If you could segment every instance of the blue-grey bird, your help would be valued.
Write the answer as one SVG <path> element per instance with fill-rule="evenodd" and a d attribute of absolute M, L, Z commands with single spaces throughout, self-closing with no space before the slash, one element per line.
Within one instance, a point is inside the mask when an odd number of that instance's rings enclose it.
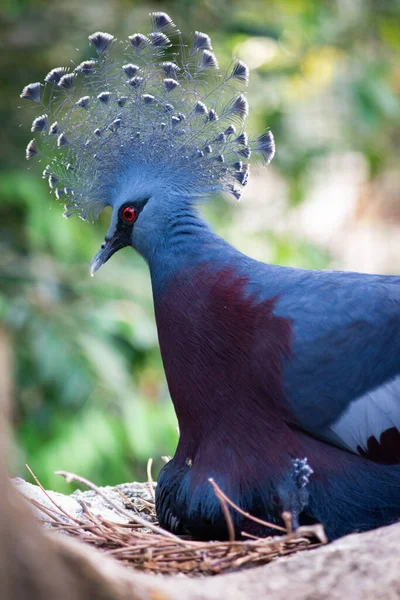
<path fill-rule="evenodd" d="M 92 274 L 118 250 L 129 245 L 143 256 L 150 270 L 159 340 L 166 376 L 179 423 L 180 437 L 174 458 L 161 470 L 155 498 L 160 524 L 173 532 L 205 539 L 226 537 L 227 529 L 219 503 L 209 482 L 211 476 L 234 502 L 257 517 L 282 525 L 282 511 L 291 511 L 294 524 L 322 522 L 330 538 L 387 524 L 400 518 L 400 277 L 287 268 L 261 263 L 242 254 L 213 232 L 199 215 L 196 206 L 216 192 L 226 191 L 238 198 L 248 179 L 250 154 L 257 151 L 268 163 L 274 155 L 274 141 L 270 131 L 251 141 L 243 129 L 249 106 L 238 86 L 248 84 L 248 67 L 238 59 L 226 73 L 221 73 L 208 35 L 196 31 L 190 45 L 186 45 L 168 14 L 152 13 L 150 34 L 133 33 L 125 43 L 102 31 L 88 37 L 98 56 L 73 68 L 54 68 L 41 83 L 26 85 L 21 96 L 44 107 L 31 126 L 38 136 L 27 146 L 27 158 L 37 155 L 49 157 L 43 174 L 56 198 L 63 198 L 67 217 L 75 211 L 84 219 L 94 219 L 106 205 L 112 208 L 111 222 L 103 244 L 91 264 Z M 244 531 L 264 535 L 270 533 L 234 512 L 232 516 L 237 535 Z"/>

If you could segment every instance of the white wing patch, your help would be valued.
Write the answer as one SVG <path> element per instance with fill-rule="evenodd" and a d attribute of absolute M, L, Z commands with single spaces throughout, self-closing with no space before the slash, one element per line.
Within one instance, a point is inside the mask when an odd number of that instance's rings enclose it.
<path fill-rule="evenodd" d="M 378 387 L 353 401 L 345 412 L 322 434 L 332 441 L 356 453 L 360 453 L 360 450 L 368 451 L 368 439 L 374 437 L 379 444 L 382 433 L 395 427 L 400 433 L 400 376 Z M 400 447 L 396 454 L 400 454 Z"/>

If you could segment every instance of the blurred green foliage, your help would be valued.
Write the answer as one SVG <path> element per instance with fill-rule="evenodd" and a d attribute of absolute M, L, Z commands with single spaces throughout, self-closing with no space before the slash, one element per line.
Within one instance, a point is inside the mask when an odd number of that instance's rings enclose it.
<path fill-rule="evenodd" d="M 32 81 L 39 81 L 53 67 L 90 57 L 87 35 L 97 30 L 109 31 L 121 38 L 146 28 L 149 11 L 166 10 L 186 34 L 197 29 L 210 33 L 221 64 L 227 66 L 233 54 L 239 54 L 251 67 L 251 80 L 248 94 L 251 107 L 250 130 L 259 131 L 270 125 L 277 141 L 278 153 L 270 169 L 285 183 L 287 211 L 305 199 L 314 158 L 351 149 L 365 158 L 371 180 L 398 163 L 400 139 L 400 1 L 394 0 L 172 0 L 164 2 L 85 0 L 3 0 L 0 10 L 1 113 L 0 180 L 0 319 L 11 333 L 14 361 L 14 419 L 19 451 L 16 469 L 23 474 L 22 463 L 27 460 L 45 485 L 63 490 L 63 483 L 52 476 L 57 468 L 76 471 L 102 485 L 145 477 L 145 461 L 152 455 L 160 467 L 160 455 L 173 453 L 177 440 L 176 423 L 164 378 L 157 342 L 149 279 L 145 265 L 129 248 L 120 253 L 91 280 L 87 266 L 102 240 L 109 215 L 104 213 L 95 227 L 77 220 L 61 219 L 62 208 L 49 195 L 47 185 L 40 179 L 41 166 L 25 164 L 24 156 L 32 115 L 29 109 L 18 109 L 21 87 Z M 300 237 L 279 235 L 268 222 L 262 232 L 252 233 L 241 228 L 242 203 L 238 208 L 219 198 L 207 208 L 207 215 L 221 234 L 248 253 L 257 244 L 266 246 L 265 260 L 314 268 L 329 267 L 329 256 Z M 252 203 L 247 194 L 242 201 Z"/>

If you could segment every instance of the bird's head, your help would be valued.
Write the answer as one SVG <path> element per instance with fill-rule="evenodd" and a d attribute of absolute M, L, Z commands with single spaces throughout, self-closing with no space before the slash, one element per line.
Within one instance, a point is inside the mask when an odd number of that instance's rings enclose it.
<path fill-rule="evenodd" d="M 119 42 L 110 34 L 98 32 L 88 37 L 98 56 L 78 64 L 73 70 L 59 66 L 48 73 L 42 85 L 39 81 L 24 87 L 21 97 L 40 104 L 43 112 L 32 122 L 32 131 L 39 135 L 27 145 L 26 157 L 39 156 L 48 163 L 43 172 L 55 197 L 65 202 L 65 217 L 77 212 L 83 220 L 94 220 L 105 206 L 112 206 L 112 218 L 104 243 L 90 266 L 92 274 L 119 248 L 130 245 L 146 256 L 169 221 L 178 218 L 180 207 L 219 191 L 227 191 L 238 199 L 249 177 L 249 161 L 252 151 L 257 151 L 268 163 L 274 155 L 274 140 L 269 130 L 251 142 L 243 128 L 248 112 L 247 99 L 236 87 L 248 83 L 248 67 L 237 59 L 226 73 L 220 73 L 209 35 L 196 31 L 190 45 L 183 43 L 181 35 L 168 15 L 158 12 L 151 14 L 152 31 L 146 35 L 138 33 L 132 35 L 127 42 Z"/>
<path fill-rule="evenodd" d="M 146 197 L 134 199 L 122 203 L 115 208 L 113 212 L 109 228 L 100 249 L 92 260 L 90 267 L 90 274 L 93 276 L 96 271 L 118 250 L 127 246 L 131 246 L 135 247 L 135 239 L 141 236 L 143 228 L 141 225 L 146 223 L 147 219 L 146 214 L 141 220 L 138 225 L 138 220 L 143 210 L 151 198 Z"/>
<path fill-rule="evenodd" d="M 152 165 L 141 164 L 132 166 L 115 186 L 110 202 L 112 209 L 110 224 L 103 243 L 99 251 L 91 262 L 90 271 L 92 276 L 116 251 L 127 246 L 131 246 L 141 254 L 147 260 L 164 243 L 169 230 L 179 218 L 180 213 L 193 204 L 193 188 L 191 195 L 188 191 L 194 183 L 189 173 L 175 171 L 173 178 L 167 166 L 163 172 L 158 164 L 155 170 Z"/>

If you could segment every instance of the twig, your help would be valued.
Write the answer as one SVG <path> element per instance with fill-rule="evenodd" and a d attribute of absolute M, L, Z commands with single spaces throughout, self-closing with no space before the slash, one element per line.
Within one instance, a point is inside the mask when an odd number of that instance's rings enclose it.
<path fill-rule="evenodd" d="M 252 540 L 260 541 L 264 541 L 264 542 L 268 540 L 268 538 L 261 538 L 252 534 L 242 531 L 241 532 L 241 536 L 244 537 L 248 538 Z"/>
<path fill-rule="evenodd" d="M 61 507 L 61 506 L 57 504 L 53 498 L 48 493 L 44 488 L 38 479 L 29 466 L 29 465 L 26 464 L 25 466 L 32 476 L 37 484 L 48 499 L 57 509 L 60 513 L 64 514 L 68 519 L 72 520 L 77 523 L 79 523 L 80 522 Z"/>
<path fill-rule="evenodd" d="M 228 504 L 238 512 L 247 518 L 251 520 L 268 528 L 270 528 L 286 533 L 286 529 L 280 526 L 270 523 L 258 518 L 253 516 L 249 513 L 243 510 L 231 500 L 229 498 L 221 489 L 215 482 L 213 478 L 209 478 L 209 482 L 213 485 L 214 489 L 218 489 L 220 494 Z"/>
<path fill-rule="evenodd" d="M 209 480 L 219 501 L 226 521 L 228 532 L 228 536 L 229 542 L 233 542 L 235 539 L 235 531 L 231 515 L 229 511 L 228 505 L 225 497 L 220 489 L 211 477 Z"/>
<path fill-rule="evenodd" d="M 60 524 L 65 525 L 65 523 L 55 515 L 55 510 L 54 512 L 38 502 L 32 498 L 30 498 L 26 496 L 24 496 L 25 499 L 39 510 L 45 514 L 49 517 L 54 520 L 55 523 L 59 523 Z M 78 525 L 76 525 L 76 527 L 81 527 Z"/>
<path fill-rule="evenodd" d="M 199 542 L 179 538 L 134 515 L 132 511 L 124 511 L 115 505 L 117 511 L 129 516 L 131 523 L 118 523 L 93 514 L 85 502 L 81 502 L 83 512 L 81 517 L 74 519 L 54 503 L 56 509 L 46 507 L 35 501 L 31 503 L 55 520 L 49 524 L 55 529 L 73 535 L 82 541 L 100 549 L 119 560 L 123 565 L 132 566 L 146 572 L 169 574 L 183 573 L 189 576 L 216 575 L 251 565 L 267 564 L 278 557 L 315 547 L 319 545 L 311 541 L 311 536 L 323 537 L 322 526 L 303 527 L 290 534 L 272 538 L 261 538 L 242 532 L 248 539 L 244 541 L 233 541 L 234 529 L 231 508 L 263 525 L 280 530 L 284 529 L 255 518 L 245 512 L 232 502 L 213 480 L 210 480 L 227 522 L 229 537 L 229 541 L 217 542 Z M 88 480 L 70 473 L 60 472 L 67 480 L 80 482 L 96 492 L 109 504 L 114 505 L 107 495 Z M 156 517 L 153 504 L 149 517 L 154 521 Z M 68 518 L 68 523 L 63 523 L 60 519 L 64 513 Z M 117 490 L 121 497 L 133 504 L 121 491 Z M 47 493 L 34 477 L 47 497 Z"/>
<path fill-rule="evenodd" d="M 292 515 L 290 512 L 286 511 L 284 511 L 281 515 L 286 527 L 287 534 L 290 536 L 293 532 L 292 519 Z"/>
<path fill-rule="evenodd" d="M 101 497 L 118 512 L 128 518 L 128 519 L 140 524 L 140 525 L 153 531 L 153 532 L 165 537 L 172 539 L 178 543 L 182 543 L 182 540 L 176 536 L 136 515 L 120 507 L 113 501 L 96 485 L 85 478 L 69 472 L 63 471 L 56 471 L 55 474 L 64 477 L 68 483 L 75 481 L 82 484 L 96 492 Z"/>
<path fill-rule="evenodd" d="M 148 459 L 147 466 L 147 472 L 148 482 L 150 493 L 153 499 L 153 501 L 155 501 L 154 480 L 153 480 L 151 471 L 152 469 L 153 460 L 151 457 Z"/>
<path fill-rule="evenodd" d="M 118 486 L 116 486 L 115 489 L 117 492 L 125 502 L 133 506 L 132 507 L 132 508 L 135 512 L 137 515 L 138 511 L 137 508 L 132 500 L 122 492 Z"/>
<path fill-rule="evenodd" d="M 122 497 L 125 502 L 131 505 L 133 510 L 138 514 L 140 512 L 138 508 L 130 498 L 123 493 L 121 489 L 117 486 L 115 486 L 115 489 L 120 496 Z M 140 498 L 140 502 L 142 502 L 145 506 L 146 507 L 152 510 L 156 509 L 155 508 L 155 503 L 153 502 L 148 501 L 141 497 Z"/>

